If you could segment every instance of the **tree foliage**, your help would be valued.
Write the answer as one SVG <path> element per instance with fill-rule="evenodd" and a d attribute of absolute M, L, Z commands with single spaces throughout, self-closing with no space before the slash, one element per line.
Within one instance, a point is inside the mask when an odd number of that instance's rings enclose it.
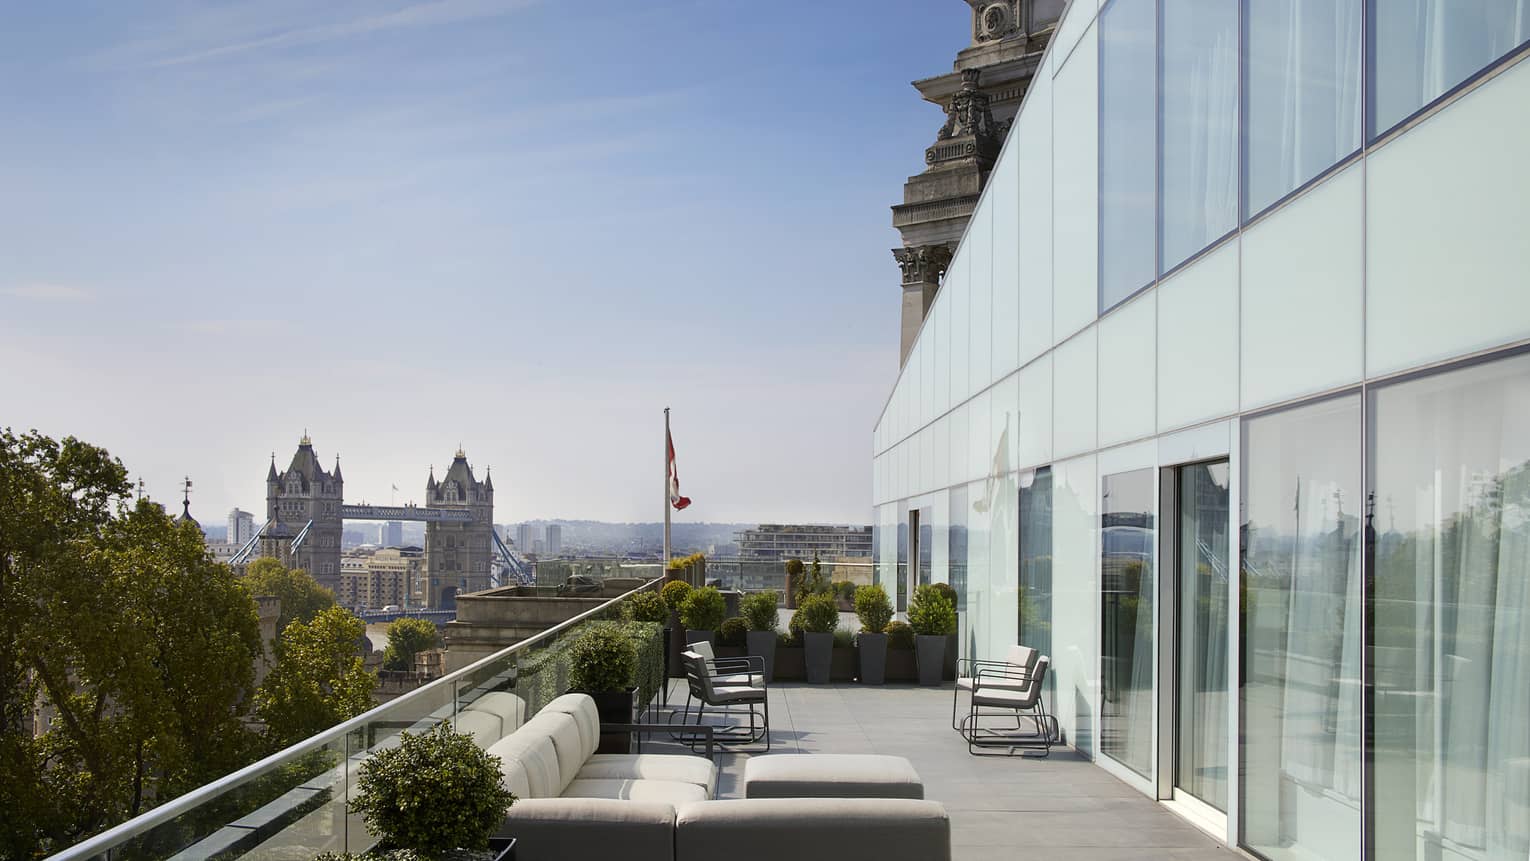
<path fill-rule="evenodd" d="M 34 432 L 20 434 L 0 430 L 0 775 L 0 856 L 22 858 L 60 849 L 247 762 L 255 754 L 254 737 L 244 726 L 260 644 L 256 608 L 227 567 L 211 561 L 195 526 L 173 522 L 159 506 L 145 500 L 129 506 L 127 470 L 104 450 L 71 437 L 58 441 Z"/>
<path fill-rule="evenodd" d="M 276 663 L 256 695 L 256 712 L 265 725 L 269 742 L 276 748 L 284 747 L 365 712 L 372 706 L 371 697 L 377 678 L 365 669 L 357 644 L 365 632 L 365 622 L 342 608 L 333 606 L 320 611 L 310 622 L 294 621 L 279 635 L 276 645 Z"/>
<path fill-rule="evenodd" d="M 251 596 L 274 596 L 280 599 L 280 614 L 277 626 L 278 635 L 293 621 L 311 622 L 320 612 L 336 604 L 333 591 L 321 586 L 304 569 L 289 569 L 273 558 L 263 557 L 251 561 L 242 579 Z"/>
<path fill-rule="evenodd" d="M 441 642 L 440 634 L 434 623 L 424 619 L 404 617 L 394 620 L 389 626 L 387 632 L 388 644 L 384 653 L 383 670 L 413 670 L 417 653 L 438 647 Z"/>

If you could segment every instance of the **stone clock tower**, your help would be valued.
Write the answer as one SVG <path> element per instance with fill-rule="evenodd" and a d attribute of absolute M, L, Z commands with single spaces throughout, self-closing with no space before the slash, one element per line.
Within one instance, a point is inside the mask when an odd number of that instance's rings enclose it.
<path fill-rule="evenodd" d="M 951 73 L 913 82 L 923 98 L 941 107 L 946 116 L 934 143 L 925 150 L 925 171 L 906 180 L 903 203 L 892 207 L 894 225 L 900 232 L 903 245 L 892 250 L 902 273 L 902 300 L 900 364 L 905 361 L 921 324 L 939 289 L 940 280 L 982 192 L 1006 135 L 1067 0 L 965 0 L 972 18 L 971 44 L 959 52 Z"/>

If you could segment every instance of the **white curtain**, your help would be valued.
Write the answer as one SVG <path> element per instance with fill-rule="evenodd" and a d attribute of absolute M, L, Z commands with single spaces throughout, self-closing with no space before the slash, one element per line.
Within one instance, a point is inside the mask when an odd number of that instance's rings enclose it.
<path fill-rule="evenodd" d="M 1377 131 L 1383 131 L 1530 39 L 1530 0 L 1398 0 L 1376 4 L 1377 68 L 1373 76 L 1377 97 Z"/>

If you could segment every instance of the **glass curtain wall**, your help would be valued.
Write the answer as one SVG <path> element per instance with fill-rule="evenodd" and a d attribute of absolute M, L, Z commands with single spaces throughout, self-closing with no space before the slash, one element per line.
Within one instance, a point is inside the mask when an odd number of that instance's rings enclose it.
<path fill-rule="evenodd" d="M 948 575 L 950 584 L 958 595 L 958 614 L 966 614 L 968 606 L 968 543 L 967 490 L 965 484 L 950 489 L 949 502 Z"/>
<path fill-rule="evenodd" d="M 1362 131 L 1361 86 L 1363 58 L 1362 0 L 1245 0 L 1243 8 L 1247 201 L 1245 217 L 1258 213 L 1360 148 Z"/>
<path fill-rule="evenodd" d="M 1235 228 L 1238 215 L 1239 6 L 1227 0 L 1162 0 L 1162 189 L 1162 267 L 1166 272 Z"/>
<path fill-rule="evenodd" d="M 1367 537 L 1374 543 L 1374 780 L 1377 858 L 1525 859 L 1530 856 L 1530 356 L 1523 355 L 1372 390 L 1369 398 L 1374 511 Z"/>
<path fill-rule="evenodd" d="M 1152 0 L 1114 0 L 1100 15 L 1100 103 L 1099 146 L 1100 176 L 1100 308 L 1102 313 L 1152 281 L 1155 275 L 1156 225 L 1156 3 Z"/>
<path fill-rule="evenodd" d="M 991 490 L 989 481 L 970 482 L 966 487 L 967 559 L 967 590 L 964 617 L 959 621 L 963 629 L 960 655 L 988 659 L 995 658 L 988 651 L 989 622 L 994 612 L 992 605 L 994 600 L 992 569 L 990 562 L 991 523 L 988 508 L 988 501 Z"/>
<path fill-rule="evenodd" d="M 1242 836 L 1245 845 L 1270 859 L 1359 858 L 1361 853 L 1362 641 L 1361 517 L 1361 404 L 1357 394 L 1245 420 L 1243 427 L 1241 711 Z"/>
<path fill-rule="evenodd" d="M 1371 0 L 1372 71 L 1370 76 L 1373 104 L 1372 134 L 1381 134 L 1530 39 L 1530 0 Z"/>
<path fill-rule="evenodd" d="M 1021 478 L 1019 489 L 1019 578 L 1018 601 L 1018 643 L 1036 649 L 1042 655 L 1052 656 L 1052 476 L 1050 468 L 1042 468 Z M 1056 676 L 1052 672 L 1045 680 L 1047 700 L 1052 703 Z"/>
<path fill-rule="evenodd" d="M 1101 751 L 1147 778 L 1152 766 L 1152 728 L 1154 701 L 1154 482 L 1151 468 L 1105 476 L 1101 483 Z"/>
<path fill-rule="evenodd" d="M 1177 688 L 1175 786 L 1223 812 L 1227 808 L 1229 689 L 1228 621 L 1229 605 L 1229 465 L 1223 461 L 1182 467 L 1177 471 L 1179 519 L 1177 539 Z"/>

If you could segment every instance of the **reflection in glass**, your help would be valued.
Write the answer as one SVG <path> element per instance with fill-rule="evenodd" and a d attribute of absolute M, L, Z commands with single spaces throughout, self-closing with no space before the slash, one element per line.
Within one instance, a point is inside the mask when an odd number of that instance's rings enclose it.
<path fill-rule="evenodd" d="M 1177 550 L 1178 602 L 1176 787 L 1225 812 L 1227 793 L 1229 551 L 1229 466 L 1224 462 L 1183 467 L 1178 472 L 1179 529 Z"/>
<path fill-rule="evenodd" d="M 931 517 L 933 513 L 929 507 L 925 507 L 918 510 L 918 528 L 917 547 L 918 551 L 917 564 L 918 585 L 926 585 L 931 584 L 933 533 Z"/>
<path fill-rule="evenodd" d="M 1052 474 L 1050 468 L 1042 468 L 1023 478 L 1020 483 L 1019 548 L 1018 643 L 1036 649 L 1043 655 L 1052 656 Z M 1049 674 L 1046 679 L 1048 703 L 1055 684 L 1055 674 Z"/>
<path fill-rule="evenodd" d="M 1238 5 L 1224 0 L 1163 0 L 1162 92 L 1163 96 L 1162 149 L 1162 265 L 1167 271 L 1234 228 L 1237 216 L 1238 166 Z"/>
<path fill-rule="evenodd" d="M 1360 402 L 1355 395 L 1249 419 L 1243 424 L 1243 494 L 1241 756 L 1243 843 L 1270 859 L 1360 858 L 1362 615 L 1360 563 Z"/>
<path fill-rule="evenodd" d="M 1361 143 L 1362 0 L 1245 0 L 1244 7 L 1247 164 L 1247 215 L 1254 215 L 1355 151 Z"/>
<path fill-rule="evenodd" d="M 1154 505 L 1153 470 L 1146 469 L 1106 476 L 1102 479 L 1101 664 L 1101 751 L 1140 774 L 1148 776 L 1152 763 L 1154 584 Z"/>
<path fill-rule="evenodd" d="M 1155 99 L 1156 57 L 1156 4 L 1150 0 L 1115 0 L 1100 14 L 1100 191 L 1101 311 L 1106 310 L 1149 283 L 1155 276 L 1156 216 L 1156 110 Z"/>
<path fill-rule="evenodd" d="M 1521 356 L 1376 389 L 1371 395 L 1374 560 L 1375 778 L 1377 858 L 1530 858 L 1530 569 L 1530 356 Z"/>
<path fill-rule="evenodd" d="M 1530 39 L 1530 4 L 1523 0 L 1391 0 L 1373 3 L 1371 20 L 1374 50 L 1370 78 L 1373 94 L 1373 133 L 1383 132 Z"/>
<path fill-rule="evenodd" d="M 910 537 L 908 527 L 909 508 L 906 501 L 899 501 L 897 506 L 896 585 L 896 606 L 899 612 L 906 611 L 908 596 L 908 576 L 910 561 Z"/>
<path fill-rule="evenodd" d="M 965 628 L 961 654 L 986 659 L 996 659 L 988 650 L 989 621 L 992 613 L 993 591 L 992 567 L 990 563 L 991 527 L 987 503 L 990 487 L 987 481 L 970 482 L 966 487 L 967 511 L 967 592 L 965 601 L 968 618 L 962 623 Z"/>
<path fill-rule="evenodd" d="M 949 559 L 949 583 L 956 591 L 958 598 L 958 612 L 963 613 L 967 610 L 968 575 L 967 492 L 965 484 L 950 489 L 949 503 L 950 507 L 949 543 L 948 547 Z"/>

